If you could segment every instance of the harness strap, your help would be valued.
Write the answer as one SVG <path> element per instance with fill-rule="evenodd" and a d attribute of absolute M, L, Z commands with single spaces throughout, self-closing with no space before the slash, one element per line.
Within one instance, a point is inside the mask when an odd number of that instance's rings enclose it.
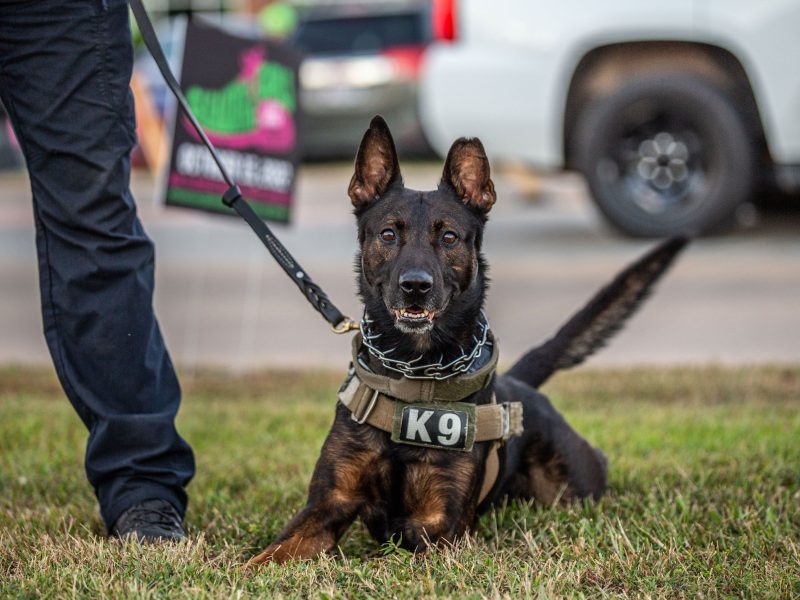
<path fill-rule="evenodd" d="M 166 59 L 142 0 L 128 0 L 138 25 L 143 41 L 154 59 L 167 85 L 177 100 L 181 108 L 211 155 L 228 187 L 222 198 L 222 202 L 236 211 L 249 225 L 275 260 L 306 297 L 311 304 L 333 328 L 336 333 L 343 333 L 355 328 L 353 321 L 341 313 L 320 287 L 316 285 L 272 232 L 266 224 L 253 210 L 242 196 L 239 188 L 228 172 L 221 158 L 192 111 Z"/>
<path fill-rule="evenodd" d="M 370 388 L 390 397 L 407 402 L 441 402 L 458 401 L 484 388 L 489 384 L 496 369 L 499 356 L 499 344 L 493 344 L 492 355 L 486 364 L 474 372 L 461 374 L 456 377 L 441 380 L 433 379 L 417 379 L 405 377 L 395 378 L 376 374 L 363 367 L 359 360 L 359 354 L 362 344 L 362 334 L 357 333 L 352 342 L 352 363 L 358 378 Z"/>
<path fill-rule="evenodd" d="M 479 497 L 479 504 L 484 500 L 495 484 L 499 473 L 498 447 L 510 437 L 520 435 L 523 430 L 523 415 L 521 402 L 496 403 L 496 397 L 492 394 L 492 404 L 476 405 L 476 425 L 475 442 L 492 442 L 486 461 L 484 476 Z M 338 396 L 343 405 L 351 411 L 353 420 L 361 424 L 366 423 L 388 433 L 392 433 L 394 426 L 396 400 L 370 387 L 359 380 L 358 375 L 353 375 Z"/>
<path fill-rule="evenodd" d="M 485 466 L 484 477 L 479 494 L 478 506 L 484 501 L 496 483 L 500 469 L 500 463 L 498 450 L 500 445 L 500 442 L 493 442 L 488 453 Z"/>
<path fill-rule="evenodd" d="M 359 381 L 358 377 L 354 376 L 343 390 L 339 392 L 339 400 L 353 413 L 351 418 L 360 423 L 367 423 L 383 431 L 392 432 L 394 423 L 395 407 L 397 400 L 382 393 Z M 522 406 L 520 402 L 497 403 L 493 394 L 492 404 L 476 405 L 476 442 L 503 440 L 522 433 Z"/>

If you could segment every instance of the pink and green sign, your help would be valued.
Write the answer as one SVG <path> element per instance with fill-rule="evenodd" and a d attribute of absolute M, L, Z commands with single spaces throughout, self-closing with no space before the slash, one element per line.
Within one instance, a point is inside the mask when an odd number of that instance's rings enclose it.
<path fill-rule="evenodd" d="M 212 143 L 216 146 L 225 165 L 256 212 L 265 219 L 285 222 L 289 220 L 296 170 L 299 163 L 297 81 L 300 58 L 296 51 L 280 44 L 238 37 L 210 25 L 190 22 L 187 27 L 181 76 L 181 82 L 190 106 Z M 197 208 L 217 212 L 231 212 L 221 201 L 221 195 L 227 188 L 210 154 L 184 116 L 180 115 L 175 124 L 166 196 L 167 204 Z"/>

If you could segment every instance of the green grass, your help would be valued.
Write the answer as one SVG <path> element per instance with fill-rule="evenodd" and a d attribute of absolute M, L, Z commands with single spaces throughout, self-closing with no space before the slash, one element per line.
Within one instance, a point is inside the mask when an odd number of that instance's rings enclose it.
<path fill-rule="evenodd" d="M 195 448 L 199 473 L 190 488 L 189 541 L 174 546 L 140 547 L 104 539 L 94 499 L 82 472 L 86 433 L 48 372 L 0 368 L 0 597 L 236 597 L 241 596 L 342 597 L 512 597 L 608 596 L 789 598 L 800 596 L 800 367 L 603 370 L 581 370 L 559 376 L 545 389 L 575 427 L 610 457 L 610 490 L 601 502 L 557 508 L 515 502 L 484 515 L 474 535 L 450 549 L 417 556 L 373 542 L 359 523 L 352 527 L 336 552 L 315 560 L 247 572 L 241 563 L 265 546 L 302 504 L 313 465 L 332 418 L 334 393 L 340 374 L 298 372 L 260 373 L 238 377 L 210 371 L 183 377 L 186 395 L 178 426 Z"/>

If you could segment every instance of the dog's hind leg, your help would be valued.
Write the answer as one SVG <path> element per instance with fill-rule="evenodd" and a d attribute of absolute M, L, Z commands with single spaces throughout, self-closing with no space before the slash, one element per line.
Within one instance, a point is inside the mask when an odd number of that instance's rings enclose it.
<path fill-rule="evenodd" d="M 522 435 L 509 441 L 506 451 L 508 460 L 513 469 L 501 495 L 535 500 L 547 505 L 590 497 L 598 500 L 606 488 L 607 461 L 604 455 L 573 430 L 545 396 L 510 378 L 500 378 L 498 385 L 504 395 L 509 394 L 523 402 L 524 431 Z"/>

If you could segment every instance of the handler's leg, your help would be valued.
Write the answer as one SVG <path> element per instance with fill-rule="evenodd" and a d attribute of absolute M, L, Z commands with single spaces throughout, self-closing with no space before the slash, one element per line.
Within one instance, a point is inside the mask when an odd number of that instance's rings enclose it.
<path fill-rule="evenodd" d="M 138 218 L 129 188 L 130 152 L 135 142 L 133 100 L 128 87 L 132 68 L 132 46 L 125 0 L 39 0 L 0 5 L 0 93 L 20 139 L 29 169 L 34 200 L 44 331 L 58 376 L 69 399 L 90 431 L 86 457 L 86 473 L 96 492 L 103 517 L 109 529 L 126 509 L 154 497 L 170 502 L 183 516 L 187 500 L 184 488 L 195 472 L 191 449 L 175 430 L 174 420 L 180 401 L 180 389 L 152 309 L 154 252 Z"/>

